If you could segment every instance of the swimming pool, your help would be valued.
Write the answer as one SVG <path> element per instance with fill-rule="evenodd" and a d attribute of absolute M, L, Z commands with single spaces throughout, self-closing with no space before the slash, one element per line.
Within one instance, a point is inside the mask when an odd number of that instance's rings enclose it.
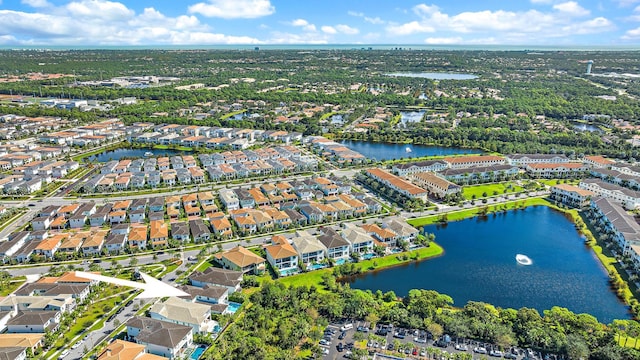
<path fill-rule="evenodd" d="M 340 259 L 336 259 L 336 265 L 342 265 L 346 263 L 346 259 L 342 258 Z"/>
<path fill-rule="evenodd" d="M 198 360 L 202 355 L 206 349 L 207 347 L 203 345 L 200 345 L 191 353 L 190 358 L 192 360 Z"/>
<path fill-rule="evenodd" d="M 322 264 L 311 264 L 307 266 L 308 271 L 309 270 L 316 270 L 321 269 L 326 267 L 326 265 Z"/>
<path fill-rule="evenodd" d="M 233 302 L 229 302 L 228 305 L 227 309 L 229 313 L 233 314 L 237 312 L 237 311 L 241 306 L 242 304 L 237 303 Z"/>
<path fill-rule="evenodd" d="M 285 269 L 279 270 L 280 275 L 283 276 L 287 276 L 299 273 L 297 268 L 288 268 L 290 269 Z"/>
<path fill-rule="evenodd" d="M 375 254 L 373 253 L 370 253 L 362 255 L 362 258 L 366 260 L 369 260 L 375 257 Z"/>

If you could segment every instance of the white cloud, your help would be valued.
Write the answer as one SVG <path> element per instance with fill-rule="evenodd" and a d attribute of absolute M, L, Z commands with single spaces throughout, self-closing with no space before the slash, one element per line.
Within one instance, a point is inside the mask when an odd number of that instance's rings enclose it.
<path fill-rule="evenodd" d="M 86 0 L 78 2 L 72 2 L 66 5 L 66 10 L 72 15 L 87 18 L 96 18 L 110 20 L 120 20 L 130 18 L 135 14 L 133 10 L 128 9 L 124 4 L 117 2 L 94 0 Z"/>
<path fill-rule="evenodd" d="M 230 35 L 212 32 L 207 24 L 202 24 L 195 15 L 183 15 L 172 17 L 167 16 L 153 8 L 146 8 L 139 15 L 121 3 L 91 0 L 73 2 L 64 6 L 43 8 L 36 13 L 8 10 L 0 10 L 0 43 L 32 45 L 74 45 L 78 44 L 105 45 L 194 44 L 254 44 L 261 43 L 258 39 L 247 36 Z"/>
<path fill-rule="evenodd" d="M 400 25 L 392 25 L 387 27 L 387 31 L 394 35 L 402 36 L 403 35 L 408 35 L 416 33 L 430 33 L 435 32 L 435 28 L 425 23 L 416 21 L 411 22 Z"/>
<path fill-rule="evenodd" d="M 21 3 L 32 7 L 35 8 L 39 8 L 52 6 L 50 3 L 45 0 L 21 0 Z M 1 4 L 1 0 L 0 0 L 0 4 Z"/>
<path fill-rule="evenodd" d="M 622 37 L 622 39 L 627 40 L 636 40 L 640 39 L 640 27 L 633 29 L 626 31 L 626 32 Z"/>
<path fill-rule="evenodd" d="M 291 22 L 290 25 L 296 27 L 300 27 L 304 29 L 305 31 L 314 32 L 316 31 L 316 28 L 314 24 L 310 24 L 307 20 L 303 19 L 296 19 Z"/>
<path fill-rule="evenodd" d="M 612 0 L 615 2 L 621 7 L 627 7 L 637 3 L 640 2 L 640 0 Z"/>
<path fill-rule="evenodd" d="M 203 2 L 197 3 L 188 7 L 188 13 L 200 14 L 207 17 L 216 17 L 229 19 L 238 18 L 257 18 L 270 15 L 275 12 L 275 8 L 270 2 L 270 0 L 208 0 L 208 2 Z"/>
<path fill-rule="evenodd" d="M 425 39 L 425 43 L 428 44 L 436 45 L 453 44 L 458 44 L 462 42 L 464 40 L 460 37 L 429 37 Z"/>
<path fill-rule="evenodd" d="M 570 16 L 576 16 L 578 17 L 590 15 L 590 11 L 584 8 L 574 1 L 569 1 L 563 3 L 557 4 L 553 6 L 553 9 L 557 10 Z"/>
<path fill-rule="evenodd" d="M 420 19 L 400 24 L 391 24 L 386 27 L 387 34 L 393 37 L 404 36 L 419 33 L 438 33 L 446 36 L 436 36 L 432 38 L 449 37 L 456 37 L 456 34 L 473 34 L 478 37 L 487 36 L 494 38 L 503 39 L 507 42 L 520 41 L 524 43 L 539 42 L 548 39 L 554 39 L 590 33 L 598 33 L 615 30 L 613 23 L 604 17 L 598 17 L 580 22 L 575 21 L 576 16 L 585 16 L 590 13 L 573 1 L 565 2 L 556 5 L 549 11 L 528 10 L 522 11 L 489 10 L 451 14 L 444 13 L 435 5 L 420 4 L 411 9 Z"/>
<path fill-rule="evenodd" d="M 337 31 L 348 35 L 355 35 L 359 33 L 359 29 L 343 24 L 338 24 L 340 25 L 336 25 L 335 27 Z"/>
<path fill-rule="evenodd" d="M 348 11 L 347 14 L 351 16 L 360 17 L 364 19 L 364 21 L 375 25 L 383 24 L 386 22 L 383 20 L 379 17 L 370 17 L 366 16 L 363 12 Z"/>
<path fill-rule="evenodd" d="M 337 32 L 337 31 L 334 27 L 330 26 L 322 26 L 321 29 L 324 33 L 331 34 L 336 34 Z"/>
<path fill-rule="evenodd" d="M 328 44 L 328 38 L 323 35 L 316 33 L 295 34 L 283 32 L 273 32 L 270 39 L 266 42 L 272 44 Z"/>

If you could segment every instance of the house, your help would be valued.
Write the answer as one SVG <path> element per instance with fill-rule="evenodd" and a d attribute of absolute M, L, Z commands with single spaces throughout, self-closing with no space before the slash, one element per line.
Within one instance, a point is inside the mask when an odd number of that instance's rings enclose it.
<path fill-rule="evenodd" d="M 346 228 L 342 232 L 342 237 L 350 243 L 351 247 L 350 251 L 353 253 L 360 253 L 364 254 L 373 252 L 374 244 L 373 238 L 365 231 L 361 228 L 354 225 L 350 223 L 346 223 Z"/>
<path fill-rule="evenodd" d="M 70 228 L 75 229 L 82 228 L 85 226 L 88 216 L 85 214 L 78 212 L 70 217 L 69 222 Z"/>
<path fill-rule="evenodd" d="M 525 169 L 528 175 L 534 178 L 575 178 L 589 171 L 588 166 L 582 163 L 553 163 L 549 164 L 545 163 L 536 163 L 532 164 L 526 164 Z"/>
<path fill-rule="evenodd" d="M 127 241 L 129 248 L 146 249 L 147 245 L 147 225 L 143 224 L 133 224 L 130 229 L 128 236 L 128 240 Z"/>
<path fill-rule="evenodd" d="M 449 168 L 455 169 L 460 168 L 464 168 L 476 166 L 487 166 L 503 164 L 507 161 L 505 158 L 500 156 L 486 155 L 481 155 L 475 156 L 471 156 L 447 157 L 446 156 L 443 160 L 447 163 Z"/>
<path fill-rule="evenodd" d="M 31 222 L 33 230 L 45 230 L 49 229 L 50 226 L 52 221 L 50 217 L 51 216 L 41 216 L 34 218 Z"/>
<path fill-rule="evenodd" d="M 272 236 L 272 242 L 275 243 L 264 247 L 266 254 L 267 261 L 269 262 L 274 269 L 278 269 L 281 274 L 286 271 L 298 269 L 298 253 L 290 243 L 282 235 Z"/>
<path fill-rule="evenodd" d="M 596 226 L 602 228 L 602 236 L 617 243 L 622 252 L 623 256 L 628 255 L 632 257 L 638 257 L 636 250 L 640 244 L 640 226 L 636 221 L 633 215 L 628 214 L 620 204 L 610 199 L 603 197 L 599 197 L 591 200 L 591 208 L 594 214 L 593 218 Z"/>
<path fill-rule="evenodd" d="M 231 294 L 240 290 L 243 277 L 243 273 L 241 271 L 237 271 L 212 267 L 209 267 L 202 272 L 196 271 L 189 276 L 189 280 L 191 285 L 202 288 L 206 286 L 218 286 L 227 288 L 230 295 Z"/>
<path fill-rule="evenodd" d="M 109 344 L 109 345 L 97 355 L 97 360 L 158 360 L 167 359 L 167 357 L 155 355 L 148 353 L 145 344 L 139 344 L 118 339 Z"/>
<path fill-rule="evenodd" d="M 412 181 L 421 188 L 427 189 L 432 197 L 440 199 L 460 193 L 462 191 L 462 187 L 451 182 L 433 173 L 427 172 L 422 172 L 411 175 Z"/>
<path fill-rule="evenodd" d="M 387 246 L 396 246 L 399 238 L 398 234 L 388 228 L 383 228 L 375 224 L 362 224 L 361 229 L 371 236 L 372 236 L 379 242 L 378 245 Z"/>
<path fill-rule="evenodd" d="M 137 344 L 144 345 L 148 353 L 172 359 L 182 357 L 189 346 L 191 346 L 193 339 L 193 334 L 191 326 L 168 321 L 145 317 L 136 316 L 127 321 L 126 325 L 127 329 L 127 338 L 135 341 Z M 155 305 L 160 305 L 163 303 L 159 303 Z"/>
<path fill-rule="evenodd" d="M 319 229 L 321 234 L 318 239 L 327 249 L 327 258 L 338 260 L 341 259 L 348 259 L 350 252 L 350 243 L 343 238 L 337 231 L 328 227 Z"/>
<path fill-rule="evenodd" d="M 394 164 L 392 168 L 392 172 L 402 177 L 417 173 L 428 172 L 436 172 L 444 170 L 448 167 L 447 163 L 441 160 L 428 160 L 426 161 L 421 161 L 417 162 L 405 163 Z"/>
<path fill-rule="evenodd" d="M 596 155 L 598 156 L 586 156 L 583 160 L 583 162 L 587 165 L 592 168 L 596 168 L 600 169 L 605 168 L 609 168 L 616 163 L 614 160 L 609 159 L 602 156 Z"/>
<path fill-rule="evenodd" d="M 108 220 L 110 224 L 122 223 L 126 221 L 127 214 L 125 210 L 119 210 L 117 211 L 111 211 L 108 215 Z"/>
<path fill-rule="evenodd" d="M 521 166 L 528 164 L 544 163 L 548 164 L 551 163 L 553 164 L 566 163 L 571 160 L 563 154 L 512 154 L 506 156 L 507 162 L 512 165 Z"/>
<path fill-rule="evenodd" d="M 13 348 L 30 349 L 32 353 L 36 353 L 38 349 L 43 346 L 45 333 L 0 333 L 0 348 Z"/>
<path fill-rule="evenodd" d="M 202 219 L 193 219 L 189 221 L 189 226 L 190 232 L 194 242 L 206 241 L 210 240 L 211 234 L 208 228 Z"/>
<path fill-rule="evenodd" d="M 171 225 L 171 237 L 176 240 L 180 241 L 187 242 L 190 240 L 190 234 L 189 225 L 185 222 L 172 222 Z"/>
<path fill-rule="evenodd" d="M 557 202 L 576 208 L 582 209 L 589 206 L 592 198 L 597 194 L 593 192 L 579 187 L 567 184 L 558 184 L 551 187 L 550 199 Z"/>
<path fill-rule="evenodd" d="M 321 262 L 326 258 L 327 247 L 315 237 L 311 235 L 306 231 L 297 231 L 295 236 L 292 240 L 292 244 L 298 254 L 301 261 L 306 264 Z"/>
<path fill-rule="evenodd" d="M 4 312 L 24 311 L 58 311 L 61 313 L 72 312 L 76 305 L 76 300 L 69 294 L 53 296 L 20 296 L 13 294 L 0 300 L 0 313 Z M 0 328 L 3 328 L 2 323 L 0 320 Z M 16 312 L 12 315 L 17 315 L 17 312 Z"/>
<path fill-rule="evenodd" d="M 580 182 L 579 187 L 582 189 L 589 190 L 599 196 L 605 197 L 621 204 L 624 208 L 632 210 L 640 207 L 640 191 L 636 191 L 614 184 L 607 183 L 598 179 L 585 179 Z"/>
<path fill-rule="evenodd" d="M 150 198 L 148 205 L 150 213 L 151 212 L 165 211 L 164 210 L 164 199 L 161 197 L 153 197 L 155 198 Z"/>
<path fill-rule="evenodd" d="M 152 306 L 149 311 L 149 316 L 153 319 L 169 322 L 190 327 L 194 334 L 208 333 L 212 332 L 214 327 L 217 323 L 211 320 L 210 307 L 203 304 L 191 303 L 175 297 L 171 297 L 164 302 L 159 302 Z"/>
<path fill-rule="evenodd" d="M 239 201 L 238 197 L 234 191 L 230 189 L 220 189 L 219 194 L 220 200 L 227 210 L 228 211 L 235 210 L 239 209 L 240 205 L 240 201 Z"/>
<path fill-rule="evenodd" d="M 215 235 L 219 237 L 231 237 L 233 234 L 232 229 L 232 225 L 226 217 L 223 217 L 218 219 L 210 219 L 210 223 L 212 228 Z"/>
<path fill-rule="evenodd" d="M 15 360 L 23 360 L 27 359 L 27 348 L 25 347 L 0 347 L 0 359 Z"/>
<path fill-rule="evenodd" d="M 222 314 L 227 313 L 228 307 L 228 300 L 227 300 L 229 292 L 228 288 L 223 286 L 212 286 L 206 285 L 202 287 L 198 287 L 187 285 L 184 285 L 177 288 L 190 295 L 181 297 L 179 298 L 193 302 L 202 303 L 209 306 L 212 313 Z"/>
<path fill-rule="evenodd" d="M 91 255 L 95 255 L 100 254 L 104 245 L 104 240 L 106 236 L 107 231 L 100 231 L 93 233 L 90 237 L 85 240 L 81 246 L 82 253 L 86 256 Z"/>
<path fill-rule="evenodd" d="M 47 258 L 51 259 L 59 248 L 62 242 L 62 237 L 53 236 L 53 237 L 48 238 L 41 241 L 39 243 L 35 249 L 35 253 L 43 256 Z M 31 240 L 34 241 L 36 240 Z"/>
<path fill-rule="evenodd" d="M 226 269 L 230 269 L 243 272 L 244 273 L 253 273 L 258 274 L 263 272 L 265 268 L 265 259 L 255 254 L 249 250 L 241 246 L 238 246 L 230 250 L 221 253 L 217 253 L 213 256 L 215 260 Z"/>
<path fill-rule="evenodd" d="M 120 253 L 124 248 L 125 244 L 127 240 L 127 234 L 115 234 L 112 232 L 106 237 L 104 245 L 105 249 L 111 254 L 116 253 Z"/>
<path fill-rule="evenodd" d="M 18 311 L 18 314 L 7 322 L 7 333 L 36 333 L 55 332 L 58 328 L 61 317 L 61 313 L 57 311 Z"/>
<path fill-rule="evenodd" d="M 377 168 L 372 168 L 365 171 L 368 176 L 378 181 L 392 189 L 412 199 L 420 199 L 427 202 L 428 196 L 428 191 L 417 186 L 399 177 L 389 173 L 387 171 Z"/>
<path fill-rule="evenodd" d="M 145 222 L 146 214 L 144 208 L 143 209 L 139 209 L 133 210 L 129 213 L 129 218 L 131 223 L 141 223 Z"/>
<path fill-rule="evenodd" d="M 404 218 L 393 218 L 388 220 L 382 224 L 382 229 L 389 229 L 397 235 L 399 240 L 401 240 L 409 242 L 413 242 L 417 237 L 420 232 L 415 228 L 408 224 Z"/>
<path fill-rule="evenodd" d="M 150 230 L 149 239 L 151 243 L 152 247 L 163 246 L 168 246 L 168 239 L 169 231 L 167 223 L 162 220 L 156 220 L 150 222 Z"/>

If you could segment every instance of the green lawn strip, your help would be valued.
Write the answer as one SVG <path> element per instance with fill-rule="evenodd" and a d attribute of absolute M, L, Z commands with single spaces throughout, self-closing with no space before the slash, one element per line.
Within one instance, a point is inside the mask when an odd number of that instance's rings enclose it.
<path fill-rule="evenodd" d="M 580 181 L 581 180 L 573 179 L 539 179 L 535 181 L 548 186 L 552 186 L 557 185 L 563 183 L 574 185 L 578 185 Z"/>
<path fill-rule="evenodd" d="M 535 198 L 531 198 L 490 205 L 482 205 L 486 206 L 489 212 L 514 209 L 523 207 L 540 205 L 544 206 L 548 206 L 552 205 L 544 198 L 537 197 Z M 467 209 L 446 213 L 447 218 L 447 222 L 456 221 L 474 217 L 478 215 L 479 208 L 473 208 L 471 209 Z M 440 215 L 435 215 L 407 220 L 409 224 L 415 227 L 419 227 L 439 223 L 441 218 L 445 214 L 438 214 Z"/>
<path fill-rule="evenodd" d="M 180 146 L 157 145 L 156 146 L 155 144 L 152 148 L 152 149 L 163 150 L 167 150 L 169 149 L 179 151 L 193 151 L 194 149 L 190 147 Z"/>
<path fill-rule="evenodd" d="M 7 227 L 12 223 L 22 216 L 26 211 L 25 209 L 19 209 L 12 217 L 5 220 L 5 219 L 0 220 L 2 223 L 2 225 L 0 225 L 0 231 Z"/>
<path fill-rule="evenodd" d="M 421 248 L 411 251 L 394 254 L 379 258 L 375 258 L 368 260 L 362 260 L 357 263 L 358 267 L 364 272 L 393 266 L 414 261 L 413 257 L 417 256 L 417 259 L 425 259 L 441 255 L 444 249 L 439 245 L 435 243 L 431 243 L 430 247 Z M 282 278 L 277 280 L 289 286 L 315 286 L 321 292 L 326 292 L 322 283 L 322 276 L 326 273 L 332 273 L 332 268 L 326 268 L 315 270 L 300 274 Z M 404 255 L 408 256 L 407 260 L 402 259 Z"/>
<path fill-rule="evenodd" d="M 131 290 L 127 290 L 102 297 L 102 300 L 90 303 L 82 316 L 78 318 L 75 322 L 54 344 L 44 358 L 47 358 L 71 343 L 72 339 L 86 331 L 91 331 L 101 327 L 109 314 L 114 313 L 117 309 L 115 304 L 122 303 L 120 296 Z M 121 288 L 119 287 L 115 287 L 113 288 L 107 288 L 112 291 Z"/>
<path fill-rule="evenodd" d="M 326 119 L 334 115 L 338 114 L 338 112 L 328 112 L 330 113 L 326 113 L 322 115 L 319 119 L 319 121 L 325 120 Z"/>
<path fill-rule="evenodd" d="M 469 200 L 473 199 L 475 194 L 475 198 L 479 199 L 485 197 L 500 195 L 507 193 L 522 192 L 524 189 L 512 182 L 502 182 L 502 183 L 480 184 L 482 185 L 464 186 L 463 189 L 463 195 L 465 199 Z M 498 194 L 494 194 L 495 191 Z M 482 194 L 486 193 L 486 195 Z"/>
<path fill-rule="evenodd" d="M 24 284 L 26 280 L 26 279 L 23 275 L 22 277 L 18 277 L 12 278 L 8 285 L 7 286 L 3 286 L 0 290 L 0 296 L 7 296 Z"/>

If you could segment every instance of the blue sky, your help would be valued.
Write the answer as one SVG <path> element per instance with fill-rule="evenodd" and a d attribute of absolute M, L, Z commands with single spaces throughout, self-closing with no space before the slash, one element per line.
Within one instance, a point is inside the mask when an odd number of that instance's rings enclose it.
<path fill-rule="evenodd" d="M 640 45 L 640 0 L 417 0 L 138 0 L 0 0 L 0 45 L 202 45 L 225 44 L 425 44 L 524 45 Z"/>

